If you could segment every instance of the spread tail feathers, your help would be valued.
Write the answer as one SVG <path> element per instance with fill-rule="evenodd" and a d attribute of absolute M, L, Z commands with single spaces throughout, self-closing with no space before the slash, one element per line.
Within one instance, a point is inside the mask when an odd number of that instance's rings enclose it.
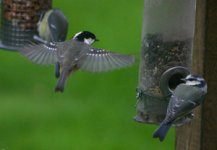
<path fill-rule="evenodd" d="M 154 138 L 160 138 L 158 139 L 162 142 L 166 136 L 168 131 L 170 128 L 172 124 L 171 123 L 165 124 L 162 123 L 158 129 L 154 132 L 153 137 Z"/>
<path fill-rule="evenodd" d="M 63 69 L 61 73 L 57 84 L 55 90 L 55 92 L 63 92 L 64 90 L 65 81 L 66 81 L 68 74 L 69 76 L 69 71 L 65 69 Z"/>

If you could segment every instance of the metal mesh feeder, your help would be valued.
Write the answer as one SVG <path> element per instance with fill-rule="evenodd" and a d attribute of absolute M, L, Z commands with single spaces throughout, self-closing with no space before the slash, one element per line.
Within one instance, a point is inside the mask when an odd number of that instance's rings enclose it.
<path fill-rule="evenodd" d="M 1 29 L 0 36 L 1 40 L 0 47 L 5 49 L 12 50 L 16 50 L 20 47 L 24 45 L 26 43 L 33 40 L 33 35 L 37 33 L 36 29 L 37 25 L 41 12 L 45 11 L 51 8 L 52 2 L 52 0 L 2 0 L 1 3 Z"/>

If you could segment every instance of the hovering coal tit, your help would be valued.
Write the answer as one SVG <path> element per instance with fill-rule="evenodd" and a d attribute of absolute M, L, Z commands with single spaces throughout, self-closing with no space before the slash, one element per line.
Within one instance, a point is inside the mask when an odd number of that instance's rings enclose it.
<path fill-rule="evenodd" d="M 192 113 L 192 110 L 203 102 L 204 99 L 207 92 L 207 86 L 206 82 L 201 76 L 197 75 L 189 75 L 182 81 L 186 82 L 178 85 L 172 94 L 167 109 L 166 117 L 165 118 L 160 125 L 160 127 L 154 132 L 153 137 L 155 138 L 159 138 L 160 141 L 163 141 L 169 129 L 173 123 L 183 117 L 187 116 Z"/>
<path fill-rule="evenodd" d="M 63 92 L 64 88 L 65 82 L 70 73 L 74 72 L 80 69 L 85 71 L 94 72 L 104 72 L 119 68 L 130 66 L 134 63 L 134 56 L 130 55 L 124 55 L 102 49 L 92 47 L 91 44 L 97 40 L 95 35 L 92 33 L 87 31 L 83 31 L 78 33 L 70 40 L 64 42 L 60 42 L 50 43 L 49 45 L 41 44 L 36 44 L 32 43 L 26 46 L 20 50 L 21 54 L 25 56 L 29 59 L 35 63 L 40 64 L 54 64 L 59 61 L 61 70 L 59 79 L 55 89 L 56 93 L 58 91 Z"/>
<path fill-rule="evenodd" d="M 41 14 L 40 18 L 37 24 L 37 29 L 39 36 L 34 36 L 34 39 L 45 44 L 49 44 L 49 42 L 58 42 L 65 41 L 67 35 L 68 29 L 68 22 L 62 11 L 58 9 L 51 9 Z M 58 61 L 55 66 L 55 76 L 58 77 L 59 77 L 60 73 L 59 72 L 60 67 Z"/>

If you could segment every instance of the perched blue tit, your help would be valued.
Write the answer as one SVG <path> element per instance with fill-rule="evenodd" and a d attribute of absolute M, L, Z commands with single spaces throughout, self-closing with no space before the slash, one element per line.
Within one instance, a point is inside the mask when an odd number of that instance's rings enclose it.
<path fill-rule="evenodd" d="M 124 55 L 97 48 L 94 48 L 90 45 L 97 40 L 95 35 L 88 31 L 83 31 L 78 33 L 70 40 L 64 42 L 60 42 L 50 43 L 50 45 L 40 44 L 35 44 L 33 43 L 26 46 L 20 50 L 21 54 L 25 56 L 29 59 L 35 63 L 40 64 L 54 64 L 57 62 L 59 62 L 61 69 L 60 76 L 58 82 L 54 91 L 59 92 L 57 91 L 63 92 L 66 79 L 72 73 L 80 69 L 85 71 L 94 72 L 104 72 L 119 68 L 125 67 L 129 66 L 133 64 L 135 59 L 133 55 Z"/>
<path fill-rule="evenodd" d="M 189 75 L 184 79 L 182 80 L 186 83 L 183 83 L 179 84 L 173 92 L 168 105 L 167 110 L 166 116 L 165 118 L 160 125 L 160 127 L 154 132 L 153 137 L 155 138 L 159 138 L 160 141 L 163 141 L 169 129 L 174 122 L 180 119 L 185 116 L 187 116 L 191 113 L 193 109 L 202 103 L 204 99 L 207 92 L 207 86 L 206 82 L 201 76 L 197 75 Z"/>
<path fill-rule="evenodd" d="M 58 42 L 65 41 L 67 35 L 68 29 L 68 22 L 62 11 L 58 9 L 51 9 L 47 11 L 46 12 L 41 14 L 40 18 L 37 24 L 37 30 L 39 34 L 40 38 L 48 42 Z"/>
<path fill-rule="evenodd" d="M 41 41 L 46 44 L 50 42 L 58 42 L 65 41 L 67 35 L 68 29 L 68 22 L 62 11 L 58 9 L 51 9 L 43 13 L 42 13 L 39 20 L 37 24 L 37 29 L 40 37 L 38 38 L 36 35 L 34 38 L 39 41 Z M 57 61 L 55 68 L 55 76 L 58 78 L 60 74 L 60 67 L 58 62 Z"/>

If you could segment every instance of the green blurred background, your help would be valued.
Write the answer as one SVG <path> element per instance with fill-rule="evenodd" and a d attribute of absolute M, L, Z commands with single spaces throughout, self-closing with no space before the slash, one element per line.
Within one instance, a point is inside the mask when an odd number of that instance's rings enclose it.
<path fill-rule="evenodd" d="M 135 65 L 129 68 L 101 74 L 93 74 L 80 71 L 70 77 L 66 86 L 64 93 L 54 93 L 54 88 L 56 83 L 53 66 L 45 66 L 35 65 L 17 53 L 16 52 L 0 51 L 0 150 L 86 150 L 170 150 L 174 149 L 174 129 L 170 130 L 166 140 L 162 143 L 155 139 L 152 139 L 152 134 L 157 126 L 151 125 L 139 124 L 132 119 L 136 113 L 135 106 L 136 101 L 135 96 L 135 90 L 137 86 L 140 49 L 141 34 L 144 0 L 138 0 L 136 1 L 116 0 L 53 0 L 53 7 L 62 9 L 69 21 L 69 29 L 68 38 L 72 37 L 74 33 L 84 30 L 92 31 L 96 35 L 100 42 L 94 44 L 95 47 L 100 47 L 124 53 L 131 53 L 136 55 L 137 61 Z"/>

